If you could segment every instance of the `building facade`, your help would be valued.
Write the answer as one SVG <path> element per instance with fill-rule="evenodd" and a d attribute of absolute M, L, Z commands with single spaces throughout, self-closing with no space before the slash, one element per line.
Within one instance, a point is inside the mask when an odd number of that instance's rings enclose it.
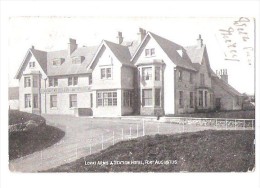
<path fill-rule="evenodd" d="M 117 43 L 103 40 L 99 46 L 90 46 L 78 47 L 75 39 L 70 39 L 66 50 L 48 52 L 37 50 L 33 47 L 29 49 L 16 75 L 16 79 L 19 79 L 19 102 L 20 110 L 33 113 L 42 114 L 67 114 L 79 116 L 83 115 L 88 116 L 119 116 L 135 114 L 148 115 L 157 115 L 191 113 L 201 111 L 224 110 L 237 110 L 242 108 L 242 95 L 228 84 L 228 79 L 227 70 L 221 70 L 215 74 L 211 69 L 206 47 L 200 35 L 197 41 L 197 45 L 193 46 L 184 47 L 151 32 L 147 32 L 140 28 L 139 31 L 138 39 L 134 41 L 124 41 L 121 32 L 118 32 Z"/>

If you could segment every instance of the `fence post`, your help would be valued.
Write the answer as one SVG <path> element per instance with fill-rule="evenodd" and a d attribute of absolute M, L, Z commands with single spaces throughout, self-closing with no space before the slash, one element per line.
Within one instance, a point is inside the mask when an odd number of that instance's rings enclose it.
<path fill-rule="evenodd" d="M 115 139 L 114 130 L 113 133 L 113 146 L 115 143 Z"/>
<path fill-rule="evenodd" d="M 184 123 L 182 126 L 182 131 L 184 134 Z"/>
<path fill-rule="evenodd" d="M 254 129 L 254 120 L 252 120 L 252 129 Z"/>
<path fill-rule="evenodd" d="M 237 123 L 235 118 L 235 130 L 237 127 Z"/>
<path fill-rule="evenodd" d="M 102 135 L 102 151 L 104 147 L 103 141 L 104 143 L 103 132 Z"/>
<path fill-rule="evenodd" d="M 227 119 L 225 119 L 225 123 L 226 129 L 227 131 Z"/>
<path fill-rule="evenodd" d="M 245 125 L 245 119 L 244 122 L 244 130 L 246 128 Z"/>
<path fill-rule="evenodd" d="M 137 137 L 139 136 L 138 133 L 138 122 L 137 124 L 137 133 L 136 131 Z"/>
<path fill-rule="evenodd" d="M 142 122 L 143 120 L 142 124 L 143 122 L 143 136 L 145 136 L 145 123 L 143 118 Z"/>
<path fill-rule="evenodd" d="M 132 139 L 131 126 L 130 127 L 130 139 Z"/>
<path fill-rule="evenodd" d="M 217 127 L 218 120 L 216 118 L 216 122 L 215 126 Z"/>

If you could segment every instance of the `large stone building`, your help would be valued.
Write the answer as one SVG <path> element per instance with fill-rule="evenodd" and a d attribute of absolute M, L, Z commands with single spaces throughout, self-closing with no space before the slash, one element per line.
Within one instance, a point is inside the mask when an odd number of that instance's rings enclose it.
<path fill-rule="evenodd" d="M 155 34 L 140 28 L 137 41 L 124 41 L 121 32 L 118 32 L 117 43 L 115 43 L 103 40 L 99 46 L 90 46 L 78 47 L 75 39 L 70 39 L 66 50 L 48 52 L 37 50 L 33 47 L 29 49 L 19 69 L 15 78 L 19 80 L 19 94 L 20 110 L 35 113 L 58 114 L 92 115 L 95 116 L 118 116 L 135 114 L 148 115 L 158 115 L 188 113 L 200 111 L 223 110 L 234 110 L 242 108 L 242 95 L 228 84 L 228 79 L 227 70 L 221 70 L 215 74 L 211 69 L 206 47 L 203 43 L 201 36 L 197 39 L 197 45 L 194 46 L 184 47 Z"/>

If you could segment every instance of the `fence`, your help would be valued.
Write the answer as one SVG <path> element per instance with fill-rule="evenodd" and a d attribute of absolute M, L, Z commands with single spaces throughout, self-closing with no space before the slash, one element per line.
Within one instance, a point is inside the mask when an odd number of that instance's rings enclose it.
<path fill-rule="evenodd" d="M 93 153 L 104 149 L 120 141 L 136 138 L 147 135 L 164 134 L 172 134 L 188 132 L 192 132 L 206 130 L 210 129 L 219 130 L 246 130 L 255 128 L 255 119 L 234 119 L 212 118 L 195 118 L 179 117 L 177 118 L 165 118 L 159 121 L 155 120 L 147 120 L 143 119 L 135 124 L 129 125 L 129 128 L 121 128 L 121 130 L 113 131 L 103 134 L 99 135 L 94 138 L 91 138 L 88 146 L 89 150 L 89 154 L 93 154 Z"/>

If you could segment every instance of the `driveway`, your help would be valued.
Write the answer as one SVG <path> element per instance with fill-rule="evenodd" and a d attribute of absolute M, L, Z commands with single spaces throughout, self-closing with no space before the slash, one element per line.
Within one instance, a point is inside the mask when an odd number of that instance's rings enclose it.
<path fill-rule="evenodd" d="M 41 171 L 56 167 L 66 163 L 69 163 L 82 157 L 99 151 L 121 140 L 137 137 L 145 135 L 158 134 L 156 133 L 164 134 L 197 131 L 209 129 L 205 127 L 195 127 L 191 125 L 185 125 L 185 126 L 166 123 L 162 123 L 158 121 L 151 121 L 151 120 L 143 122 L 140 118 L 100 118 L 78 117 L 63 115 L 43 115 L 46 119 L 48 124 L 59 128 L 65 131 L 65 136 L 56 144 L 41 151 L 13 160 L 9 161 L 9 170 L 15 172 L 34 172 Z"/>

